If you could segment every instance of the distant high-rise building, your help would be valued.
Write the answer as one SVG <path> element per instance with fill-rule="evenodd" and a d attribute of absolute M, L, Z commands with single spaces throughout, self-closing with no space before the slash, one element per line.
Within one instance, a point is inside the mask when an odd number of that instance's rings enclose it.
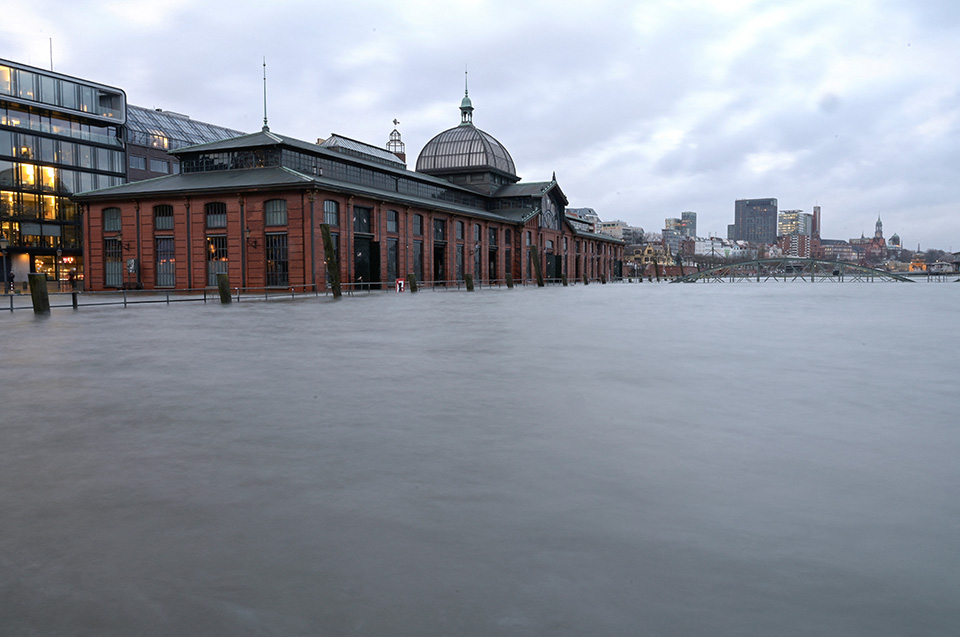
<path fill-rule="evenodd" d="M 672 256 L 676 256 L 680 251 L 680 246 L 681 236 L 679 231 L 674 229 L 667 228 L 663 230 L 662 236 L 662 240 L 664 247 L 669 253 Z"/>
<path fill-rule="evenodd" d="M 735 200 L 735 223 L 728 227 L 728 238 L 734 240 L 765 244 L 775 244 L 777 239 L 777 199 L 773 198 L 766 199 L 751 199 Z"/>
<path fill-rule="evenodd" d="M 668 230 L 675 231 L 680 233 L 682 222 L 680 218 L 666 218 L 664 228 Z"/>
<path fill-rule="evenodd" d="M 629 245 L 636 245 L 644 242 L 644 231 L 642 227 L 625 226 L 623 229 L 623 241 Z"/>
<path fill-rule="evenodd" d="M 786 210 L 778 213 L 777 235 L 780 237 L 793 235 L 812 236 L 813 230 L 813 215 L 799 210 Z"/>
<path fill-rule="evenodd" d="M 697 212 L 686 211 L 681 213 L 681 226 L 680 230 L 682 235 L 686 237 L 697 237 Z"/>

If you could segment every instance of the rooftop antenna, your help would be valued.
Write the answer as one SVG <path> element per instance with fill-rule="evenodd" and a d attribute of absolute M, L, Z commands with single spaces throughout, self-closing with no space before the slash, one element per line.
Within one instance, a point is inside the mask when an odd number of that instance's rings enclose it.
<path fill-rule="evenodd" d="M 269 131 L 267 115 L 267 87 L 266 68 L 265 55 L 263 61 L 263 82 L 264 108 L 263 131 L 267 132 Z"/>
<path fill-rule="evenodd" d="M 50 70 L 53 71 L 54 69 L 53 54 L 52 37 L 49 38 L 50 56 Z"/>

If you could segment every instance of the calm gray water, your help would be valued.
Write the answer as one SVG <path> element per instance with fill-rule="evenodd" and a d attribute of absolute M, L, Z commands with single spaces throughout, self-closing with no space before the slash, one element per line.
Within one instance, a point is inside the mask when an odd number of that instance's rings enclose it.
<path fill-rule="evenodd" d="M 960 635 L 960 367 L 957 357 L 960 284 L 799 283 L 632 285 L 413 294 L 255 303 L 64 309 L 40 319 L 25 311 L 0 315 L 0 635 L 842 635 Z"/>

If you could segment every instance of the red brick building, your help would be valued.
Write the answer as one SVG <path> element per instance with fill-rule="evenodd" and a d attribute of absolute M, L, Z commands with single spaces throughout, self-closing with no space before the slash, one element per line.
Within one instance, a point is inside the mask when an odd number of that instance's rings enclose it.
<path fill-rule="evenodd" d="M 327 280 L 320 224 L 329 225 L 338 257 L 341 281 L 365 285 L 389 284 L 411 272 L 428 285 L 448 284 L 470 274 L 479 282 L 504 281 L 508 272 L 518 282 L 535 278 L 533 258 L 539 258 L 546 278 L 615 278 L 621 274 L 623 243 L 609 236 L 596 234 L 564 213 L 568 201 L 555 180 L 521 184 L 509 154 L 499 142 L 473 125 L 471 100 L 463 98 L 460 125 L 439 134 L 422 149 L 415 172 L 406 169 L 398 133 L 390 138 L 392 152 L 339 136 L 315 144 L 277 135 L 269 130 L 173 151 L 181 165 L 181 173 L 75 195 L 83 210 L 86 289 L 137 288 L 194 289 L 215 285 L 217 273 L 228 273 L 232 287 L 324 289 Z"/>

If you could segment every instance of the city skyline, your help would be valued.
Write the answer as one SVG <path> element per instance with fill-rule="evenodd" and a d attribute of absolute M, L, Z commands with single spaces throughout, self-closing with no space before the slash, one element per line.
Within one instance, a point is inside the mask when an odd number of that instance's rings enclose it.
<path fill-rule="evenodd" d="M 432 134 L 456 124 L 466 65 L 477 126 L 498 138 L 510 151 L 522 178 L 555 173 L 573 207 L 591 207 L 604 219 L 619 219 L 655 232 L 663 219 L 696 210 L 699 234 L 724 236 L 737 199 L 778 198 L 782 209 L 823 210 L 823 237 L 846 239 L 871 233 L 877 216 L 911 248 L 960 248 L 960 187 L 953 178 L 960 121 L 960 80 L 956 73 L 960 9 L 946 2 L 832 5 L 821 1 L 794 6 L 747 1 L 738 3 L 681 2 L 638 6 L 625 2 L 593 7 L 577 3 L 558 8 L 548 3 L 448 3 L 438 12 L 430 2 L 395 4 L 368 2 L 342 5 L 164 2 L 146 11 L 128 5 L 79 2 L 64 6 L 43 2 L 12 7 L 2 28 L 5 58 L 43 68 L 54 70 L 125 89 L 130 104 L 185 113 L 196 119 L 251 132 L 263 126 L 262 60 L 266 57 L 268 118 L 272 131 L 311 141 L 335 133 L 383 146 L 397 118 L 411 165 Z"/>

